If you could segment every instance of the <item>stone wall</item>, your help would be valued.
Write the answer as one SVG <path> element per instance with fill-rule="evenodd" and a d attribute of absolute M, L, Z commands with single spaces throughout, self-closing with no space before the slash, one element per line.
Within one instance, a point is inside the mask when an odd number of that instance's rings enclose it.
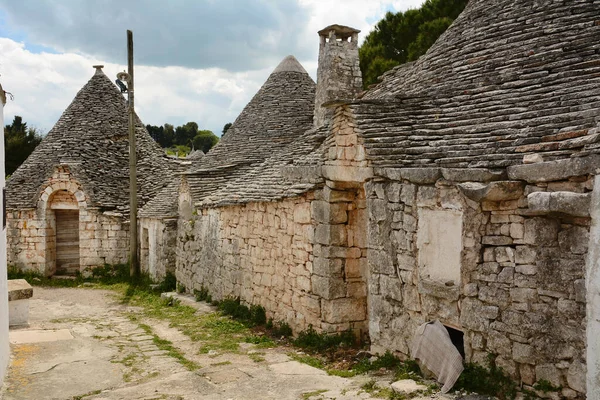
<path fill-rule="evenodd" d="M 148 274 L 154 281 L 158 282 L 163 280 L 168 272 L 175 274 L 177 237 L 177 219 L 140 218 L 140 263 L 141 271 Z"/>
<path fill-rule="evenodd" d="M 8 210 L 7 217 L 8 241 L 8 264 L 24 270 L 32 270 L 49 276 L 55 273 L 55 234 L 56 224 L 53 209 L 79 209 L 79 235 L 80 271 L 107 263 L 111 264 L 126 263 L 128 259 L 128 223 L 123 221 L 123 215 L 117 212 L 103 211 L 98 208 L 88 206 L 88 198 L 78 181 L 71 175 L 68 166 L 61 166 L 56 168 L 51 178 L 42 187 L 37 209 L 18 209 Z"/>
<path fill-rule="evenodd" d="M 600 398 L 600 335 L 597 334 L 600 330 L 600 221 L 600 175 L 594 176 L 594 189 L 592 195 L 590 206 L 590 211 L 592 222 L 590 229 L 589 242 L 589 246 L 586 264 L 586 304 L 587 330 L 586 335 L 587 355 L 586 359 L 587 371 L 587 394 L 588 398 Z"/>
<path fill-rule="evenodd" d="M 320 328 L 321 303 L 319 298 L 311 293 L 314 229 L 310 222 L 310 200 L 307 196 L 276 203 L 252 203 L 241 206 L 225 207 L 199 211 L 188 220 L 179 220 L 179 227 L 177 255 L 177 280 L 189 290 L 206 287 L 214 299 L 220 300 L 227 297 L 240 297 L 245 303 L 263 305 L 268 312 L 269 317 L 287 322 L 295 329 L 304 329 L 310 324 Z"/>
<path fill-rule="evenodd" d="M 535 205 L 535 197 L 540 195 L 563 196 L 589 196 L 592 184 L 588 176 L 571 177 L 560 181 L 528 183 L 521 181 L 474 182 L 507 178 L 485 170 L 424 169 L 380 170 L 386 179 L 380 182 L 372 181 L 367 184 L 367 201 L 369 213 L 369 327 L 374 351 L 389 349 L 410 356 L 409 344 L 417 326 L 429 320 L 437 319 L 447 326 L 463 331 L 466 360 L 486 365 L 488 354 L 495 355 L 495 362 L 515 379 L 529 386 L 542 379 L 562 388 L 563 398 L 582 398 L 585 391 L 585 265 L 590 219 L 577 210 L 543 210 Z"/>
<path fill-rule="evenodd" d="M 246 304 L 258 304 L 264 306 L 270 318 L 287 322 L 295 332 L 306 329 L 311 325 L 318 330 L 332 331 L 350 329 L 363 330 L 366 317 L 366 286 L 360 270 L 361 261 L 366 265 L 365 253 L 354 244 L 353 223 L 357 218 L 358 211 L 346 197 L 340 197 L 331 212 L 322 192 L 335 195 L 338 191 L 327 189 L 273 203 L 256 203 L 199 210 L 195 213 L 179 220 L 176 277 L 189 291 L 206 287 L 215 300 L 239 296 Z"/>
<path fill-rule="evenodd" d="M 9 360 L 8 322 L 8 302 L 3 300 L 0 304 L 0 386 L 1 386 L 5 375 Z M 5 218 L 2 214 L 2 226 L 0 226 L 0 295 L 3 299 L 7 299 L 8 295 L 7 283 L 6 242 Z M 5 94 L 0 84 L 0 189 L 0 204 L 4 204 L 5 199 L 3 198 L 4 194 L 5 179 L 4 146 L 4 129 L 3 108 L 6 101 Z"/>

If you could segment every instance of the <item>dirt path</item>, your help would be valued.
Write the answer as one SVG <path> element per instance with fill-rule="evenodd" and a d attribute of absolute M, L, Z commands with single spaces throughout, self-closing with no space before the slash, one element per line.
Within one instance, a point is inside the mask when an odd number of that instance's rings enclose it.
<path fill-rule="evenodd" d="M 12 362 L 3 392 L 3 398 L 7 400 L 46 399 L 301 399 L 368 399 L 372 397 L 359 388 L 368 378 L 358 377 L 350 379 L 327 375 L 324 371 L 291 360 L 284 349 L 254 349 L 252 344 L 243 343 L 237 353 L 220 353 L 198 354 L 197 345 L 176 329 L 170 328 L 165 321 L 132 320 L 131 315 L 142 315 L 139 308 L 119 304 L 113 292 L 91 289 L 36 288 L 30 303 L 30 327 L 10 331 Z M 169 341 L 185 358 L 202 367 L 191 371 L 157 343 L 157 339 Z M 212 312 L 206 306 L 197 313 Z"/>
<path fill-rule="evenodd" d="M 10 331 L 11 351 L 11 365 L 3 387 L 0 391 L 0 399 L 10 400 L 51 399 L 141 400 L 162 399 L 284 399 L 329 400 L 370 399 L 375 398 L 360 387 L 372 379 L 366 376 L 343 378 L 329 375 L 324 371 L 293 360 L 289 357 L 290 348 L 259 348 L 249 343 L 239 343 L 236 351 L 210 351 L 204 355 L 200 353 L 198 344 L 163 320 L 148 319 L 141 308 L 120 304 L 116 292 L 87 288 L 46 288 L 34 287 L 34 297 L 30 301 L 30 326 Z M 204 303 L 193 303 L 196 318 L 209 318 L 216 310 Z M 437 394 L 413 399 L 454 399 L 455 396 Z"/>

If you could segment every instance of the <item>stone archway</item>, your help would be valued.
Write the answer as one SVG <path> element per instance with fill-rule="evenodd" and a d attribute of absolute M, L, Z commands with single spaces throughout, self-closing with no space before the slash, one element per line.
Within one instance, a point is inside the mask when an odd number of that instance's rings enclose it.
<path fill-rule="evenodd" d="M 77 200 L 74 195 L 66 190 L 58 190 L 49 197 L 46 209 L 47 232 L 46 239 L 46 251 L 47 271 L 49 274 L 72 275 L 76 274 L 80 269 L 79 232 L 79 205 Z"/>

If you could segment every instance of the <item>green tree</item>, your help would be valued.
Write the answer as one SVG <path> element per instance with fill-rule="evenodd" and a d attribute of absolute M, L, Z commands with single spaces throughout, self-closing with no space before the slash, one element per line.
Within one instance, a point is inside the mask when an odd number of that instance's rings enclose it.
<path fill-rule="evenodd" d="M 21 116 L 15 116 L 11 125 L 5 125 L 4 139 L 5 153 L 5 173 L 8 175 L 12 174 L 22 164 L 38 145 L 42 139 L 36 128 L 28 128 L 26 123 L 23 122 Z"/>
<path fill-rule="evenodd" d="M 365 87 L 377 82 L 377 78 L 386 71 L 400 64 L 415 60 L 425 53 L 430 47 L 462 11 L 469 0 L 428 0 L 418 9 L 411 9 L 404 12 L 394 13 L 390 12 L 386 13 L 385 17 L 377 23 L 373 31 L 368 34 L 359 50 L 360 65 L 363 75 L 363 80 Z"/>
<path fill-rule="evenodd" d="M 230 123 L 226 123 L 223 128 L 222 133 L 223 135 L 226 134 L 226 133 L 232 125 L 231 121 Z"/>
<path fill-rule="evenodd" d="M 194 149 L 201 150 L 206 154 L 212 147 L 218 143 L 219 139 L 212 131 L 208 130 L 200 130 L 193 140 L 193 145 Z"/>
<path fill-rule="evenodd" d="M 176 128 L 175 129 L 175 144 L 180 145 L 184 145 L 189 146 L 198 133 L 198 124 L 195 122 L 189 122 L 185 124 Z"/>
<path fill-rule="evenodd" d="M 175 137 L 175 130 L 173 125 L 166 123 L 165 123 L 163 127 L 163 133 L 164 137 L 163 141 L 165 141 L 160 145 L 164 148 L 170 147 L 173 146 Z"/>

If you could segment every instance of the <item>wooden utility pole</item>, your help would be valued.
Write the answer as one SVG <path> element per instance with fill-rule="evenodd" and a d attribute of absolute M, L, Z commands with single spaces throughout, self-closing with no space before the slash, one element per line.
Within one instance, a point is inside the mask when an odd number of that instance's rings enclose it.
<path fill-rule="evenodd" d="M 129 79 L 128 84 L 128 101 L 129 123 L 129 155 L 130 177 L 130 276 L 135 277 L 139 276 L 140 272 L 138 256 L 138 238 L 137 215 L 137 185 L 136 162 L 136 147 L 135 124 L 134 99 L 134 79 L 133 56 L 133 32 L 127 29 L 128 70 Z"/>

